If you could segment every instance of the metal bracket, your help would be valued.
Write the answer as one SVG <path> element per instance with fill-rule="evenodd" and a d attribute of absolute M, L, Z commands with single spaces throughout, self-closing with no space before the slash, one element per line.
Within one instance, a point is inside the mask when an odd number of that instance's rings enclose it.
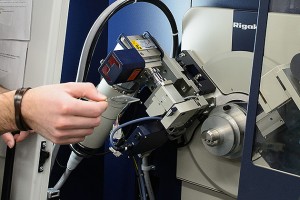
<path fill-rule="evenodd" d="M 41 143 L 40 156 L 39 161 L 38 172 L 40 173 L 44 171 L 44 165 L 47 159 L 49 158 L 50 154 L 47 150 L 46 152 L 46 141 L 42 141 Z"/>
<path fill-rule="evenodd" d="M 47 192 L 47 200 L 60 200 L 60 190 L 55 189 L 53 188 L 49 188 Z"/>

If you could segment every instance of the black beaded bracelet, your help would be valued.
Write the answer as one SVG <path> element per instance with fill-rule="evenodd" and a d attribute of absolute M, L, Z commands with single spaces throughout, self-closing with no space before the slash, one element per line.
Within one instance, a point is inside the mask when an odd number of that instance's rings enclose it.
<path fill-rule="evenodd" d="M 29 87 L 27 88 L 21 88 L 17 90 L 16 91 L 14 96 L 14 100 L 15 116 L 15 121 L 17 128 L 21 131 L 27 131 L 32 129 L 26 124 L 26 123 L 23 118 L 21 111 L 21 105 L 24 94 L 30 89 L 32 89 Z"/>

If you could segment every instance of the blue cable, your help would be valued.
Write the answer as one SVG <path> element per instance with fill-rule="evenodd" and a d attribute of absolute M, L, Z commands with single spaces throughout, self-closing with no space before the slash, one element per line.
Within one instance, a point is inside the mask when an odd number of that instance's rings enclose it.
<path fill-rule="evenodd" d="M 122 150 L 122 148 L 115 146 L 114 142 L 113 141 L 115 133 L 120 129 L 132 124 L 133 124 L 145 121 L 154 120 L 159 120 L 163 119 L 160 117 L 144 117 L 142 118 L 137 119 L 130 121 L 129 121 L 121 125 L 120 125 L 112 130 L 110 136 L 110 143 L 111 147 L 117 151 Z"/>

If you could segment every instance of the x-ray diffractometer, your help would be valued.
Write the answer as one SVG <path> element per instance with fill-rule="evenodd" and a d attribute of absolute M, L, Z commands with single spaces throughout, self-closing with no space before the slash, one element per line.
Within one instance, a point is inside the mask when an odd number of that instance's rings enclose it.
<path fill-rule="evenodd" d="M 172 13 L 162 1 L 131 0 L 120 0 L 113 3 L 105 9 L 97 19 L 87 35 L 81 54 L 76 81 L 82 83 L 86 78 L 98 39 L 109 19 L 120 10 L 133 3 L 146 2 L 159 8 L 169 20 L 173 38 L 173 56 L 169 56 L 149 30 L 133 35 L 119 34 L 115 48 L 101 62 L 98 69 L 101 80 L 97 89 L 108 97 L 109 108 L 103 113 L 100 126 L 95 129 L 93 134 L 80 143 L 70 145 L 72 151 L 65 171 L 55 186 L 48 188 L 48 180 L 56 149 L 50 142 L 38 136 L 25 142 L 34 144 L 35 148 L 29 150 L 27 145 L 20 145 L 15 154 L 10 196 L 12 200 L 25 199 L 58 199 L 61 188 L 78 164 L 86 158 L 100 153 L 105 140 L 109 140 L 110 150 L 116 157 L 127 156 L 137 160 L 139 198 L 145 200 L 155 200 L 155 195 L 151 180 L 151 170 L 155 170 L 150 162 L 151 152 L 170 140 L 178 144 L 176 174 L 177 179 L 181 181 L 181 200 L 209 199 L 257 199 L 258 191 L 250 185 L 256 174 L 247 174 L 247 162 L 254 168 L 267 171 L 292 179 L 294 184 L 280 187 L 294 187 L 298 186 L 298 190 L 281 192 L 278 197 L 300 197 L 299 182 L 300 171 L 299 154 L 300 135 L 298 127 L 300 103 L 299 91 L 300 71 L 300 15 L 287 13 L 269 12 L 269 1 L 261 1 L 258 11 L 244 11 L 227 8 L 205 7 L 193 7 L 188 10 L 182 21 L 182 35 L 180 49 L 177 27 Z M 57 19 L 51 12 L 45 16 L 58 31 L 50 32 L 48 36 L 55 43 L 47 42 L 49 56 L 45 58 L 41 57 L 41 63 L 50 61 L 57 66 L 61 66 L 62 53 L 56 50 L 63 50 L 64 32 L 66 25 L 66 18 L 63 14 L 69 8 L 66 2 L 52 4 L 53 10 L 59 8 L 61 16 Z M 28 66 L 31 60 L 31 52 L 41 48 L 38 44 L 38 36 L 34 34 L 40 28 L 35 19 L 40 11 L 33 9 L 32 39 L 28 51 Z M 128 116 L 134 104 L 143 111 L 143 116 L 129 120 L 122 120 L 123 116 Z M 27 78 L 35 69 L 28 67 L 25 74 L 25 85 L 46 84 L 43 80 L 34 84 Z M 274 199 L 270 188 L 262 199 Z M 252 135 L 251 146 L 246 145 L 248 135 Z M 250 152 L 250 159 L 246 160 L 245 152 Z M 247 185 L 250 194 L 244 192 Z M 58 72 L 54 70 L 53 77 Z M 253 112 L 253 116 L 248 113 Z"/>

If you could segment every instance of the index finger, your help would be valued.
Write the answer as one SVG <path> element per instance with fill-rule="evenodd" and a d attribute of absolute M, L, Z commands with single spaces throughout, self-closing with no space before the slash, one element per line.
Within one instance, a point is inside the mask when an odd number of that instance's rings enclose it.
<path fill-rule="evenodd" d="M 78 99 L 74 99 L 75 101 L 72 109 L 71 114 L 78 116 L 89 117 L 99 117 L 106 109 L 108 105 L 109 104 L 105 101 L 96 102 L 94 101 L 85 101 Z"/>
<path fill-rule="evenodd" d="M 91 83 L 67 83 L 66 86 L 68 88 L 69 92 L 69 94 L 76 98 L 80 98 L 84 97 L 94 101 L 104 101 L 108 98 L 106 96 L 98 92 L 95 86 Z"/>

